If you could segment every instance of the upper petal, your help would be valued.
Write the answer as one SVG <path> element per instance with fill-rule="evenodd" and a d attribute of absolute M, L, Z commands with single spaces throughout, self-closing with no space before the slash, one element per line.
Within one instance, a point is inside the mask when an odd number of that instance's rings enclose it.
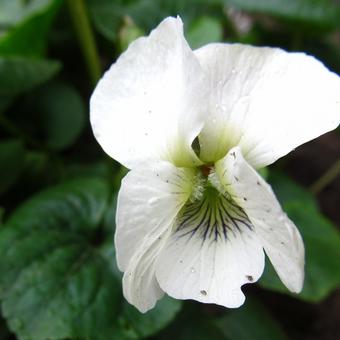
<path fill-rule="evenodd" d="M 178 212 L 190 196 L 192 191 L 195 171 L 190 169 L 180 169 L 167 162 L 160 161 L 138 167 L 130 171 L 123 179 L 117 203 L 115 244 L 118 266 L 120 270 L 124 271 L 123 286 L 124 295 L 128 301 L 144 312 L 153 307 L 163 293 L 154 277 L 154 262 L 171 229 L 174 220 Z"/>
<path fill-rule="evenodd" d="M 204 120 L 206 91 L 204 74 L 198 61 L 185 40 L 183 34 L 183 25 L 180 18 L 167 18 L 146 37 L 142 37 L 131 43 L 127 51 L 120 56 L 116 63 L 112 65 L 99 82 L 92 96 L 90 104 L 91 122 L 95 136 L 105 152 L 128 168 L 132 168 L 144 161 L 159 159 L 168 160 L 179 166 L 191 166 L 200 162 L 191 147 L 193 141 L 201 130 Z"/>
<path fill-rule="evenodd" d="M 304 247 L 302 239 L 295 225 L 282 210 L 271 188 L 244 159 L 238 146 L 228 152 L 227 156 L 216 164 L 216 171 L 224 188 L 231 194 L 236 203 L 245 211 L 253 225 L 254 229 L 268 256 L 280 278 L 287 288 L 293 292 L 300 292 L 303 286 L 304 274 Z"/>
<path fill-rule="evenodd" d="M 340 122 L 340 78 L 335 74 L 331 72 L 320 62 L 314 58 L 301 53 L 289 53 L 277 48 L 256 47 L 238 44 L 211 44 L 194 51 L 203 68 L 210 77 L 210 86 L 213 90 L 210 99 L 210 117 L 200 135 L 201 151 L 201 159 L 208 161 L 215 161 L 223 157 L 230 148 L 239 145 L 245 158 L 255 167 L 268 165 L 300 145 L 324 133 L 337 127 Z"/>

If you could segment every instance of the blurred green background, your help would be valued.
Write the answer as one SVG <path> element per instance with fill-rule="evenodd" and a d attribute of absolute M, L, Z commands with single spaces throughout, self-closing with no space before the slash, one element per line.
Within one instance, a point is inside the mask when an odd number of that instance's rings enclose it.
<path fill-rule="evenodd" d="M 89 122 L 89 98 L 99 77 L 135 37 L 146 34 L 167 16 L 179 14 L 184 20 L 186 36 L 192 48 L 216 41 L 248 43 L 263 46 L 278 46 L 291 51 L 304 51 L 317 57 L 335 72 L 340 73 L 340 7 L 338 1 L 324 0 L 71 0 L 0 0 L 0 298 L 1 302 L 0 339 L 104 339 L 218 339 L 241 340 L 312 339 L 333 340 L 340 339 L 340 247 L 339 227 L 340 223 L 340 139 L 339 129 L 301 147 L 262 173 L 273 187 L 285 210 L 299 228 L 306 244 L 306 278 L 303 293 L 292 296 L 281 284 L 268 262 L 262 279 L 255 285 L 243 286 L 247 299 L 244 306 L 236 310 L 165 298 L 151 311 L 143 315 L 123 300 L 121 289 L 121 275 L 116 267 L 113 242 L 116 195 L 126 170 L 105 155 L 93 137 Z"/>

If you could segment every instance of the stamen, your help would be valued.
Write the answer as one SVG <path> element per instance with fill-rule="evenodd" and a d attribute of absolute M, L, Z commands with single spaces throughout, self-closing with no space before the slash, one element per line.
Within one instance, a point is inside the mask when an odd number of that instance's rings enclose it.
<path fill-rule="evenodd" d="M 216 189 L 217 189 L 217 191 L 223 195 L 225 195 L 227 194 L 216 173 L 214 168 L 213 168 L 210 173 L 208 177 L 208 180 L 211 185 Z M 229 196 L 228 194 L 227 196 Z"/>
<path fill-rule="evenodd" d="M 190 202 L 194 202 L 198 200 L 202 200 L 204 191 L 204 188 L 206 181 L 200 173 L 199 173 L 195 176 L 194 181 L 193 188 L 190 199 L 189 200 Z"/>

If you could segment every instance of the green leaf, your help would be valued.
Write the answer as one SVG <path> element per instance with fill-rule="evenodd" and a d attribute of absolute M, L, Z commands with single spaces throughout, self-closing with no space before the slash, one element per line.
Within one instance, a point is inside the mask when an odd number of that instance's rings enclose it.
<path fill-rule="evenodd" d="M 269 171 L 268 167 L 264 167 L 262 168 L 257 170 L 257 171 L 261 176 L 262 177 L 263 177 L 266 181 L 269 175 Z"/>
<path fill-rule="evenodd" d="M 1 227 L 3 223 L 4 213 L 5 215 L 5 210 L 4 208 L 0 206 L 0 225 Z M 1 340 L 1 336 L 0 338 Z"/>
<path fill-rule="evenodd" d="M 47 190 L 35 196 L 16 211 L 0 231 L 0 292 L 3 313 L 10 327 L 21 339 L 58 339 L 62 338 L 111 339 L 121 300 L 120 283 L 110 269 L 110 264 L 98 253 L 98 234 L 107 206 L 110 193 L 106 182 L 92 178 L 72 181 Z"/>
<path fill-rule="evenodd" d="M 306 205 L 315 210 L 318 210 L 318 206 L 317 201 L 311 193 L 291 179 L 287 176 L 280 172 L 274 171 L 270 171 L 267 180 L 270 182 L 274 189 L 275 193 L 279 200 L 282 205 L 302 202 Z"/>
<path fill-rule="evenodd" d="M 163 328 L 173 320 L 175 316 L 181 308 L 181 301 L 173 299 L 169 297 L 166 297 L 157 303 L 156 307 L 145 314 L 141 314 L 137 309 L 127 303 L 125 305 L 120 323 L 122 327 L 125 332 L 127 338 L 131 338 L 138 339 L 147 337 L 152 335 L 156 333 Z"/>
<path fill-rule="evenodd" d="M 6 325 L 4 320 L 3 320 L 1 316 L 0 317 L 0 339 L 3 340 L 9 340 L 13 337 L 12 336 L 9 331 Z"/>
<path fill-rule="evenodd" d="M 0 111 L 4 111 L 11 102 L 12 97 L 20 93 L 27 91 L 52 77 L 60 69 L 60 64 L 52 61 L 35 60 L 34 58 L 44 56 L 47 44 L 47 36 L 53 19 L 57 11 L 61 4 L 62 0 L 32 0 L 28 1 L 16 0 L 0 0 L 0 22 L 1 28 L 7 28 L 7 30 L 2 31 L 0 35 Z"/>
<path fill-rule="evenodd" d="M 25 163 L 23 167 L 23 171 L 22 175 L 20 179 L 16 185 L 16 188 L 24 188 L 23 192 L 20 197 L 17 193 L 15 196 L 16 202 L 24 197 L 32 193 L 36 192 L 42 188 L 48 183 L 54 183 L 57 179 L 56 174 L 58 170 L 57 161 L 53 156 L 49 157 L 48 153 L 45 151 L 27 150 L 25 157 Z"/>
<path fill-rule="evenodd" d="M 238 309 L 217 309 L 213 307 L 192 302 L 185 302 L 183 310 L 172 324 L 160 334 L 160 339 L 165 340 L 169 339 L 187 340 L 185 339 L 206 340 L 222 340 L 226 339 L 231 340 L 261 340 L 266 339 L 283 340 L 287 338 L 280 326 L 261 303 L 255 298 L 248 296 L 243 306 Z M 216 313 L 224 315 L 219 317 L 214 316 Z"/>
<path fill-rule="evenodd" d="M 6 96 L 4 96 L 0 95 L 0 113 L 2 113 L 4 112 L 9 108 L 13 101 L 13 98 Z"/>
<path fill-rule="evenodd" d="M 19 177 L 22 172 L 25 158 L 25 151 L 22 142 L 19 140 L 8 140 L 0 142 L 0 194 L 4 193 Z"/>
<path fill-rule="evenodd" d="M 0 0 L 0 23 L 1 27 L 9 27 L 13 26 L 19 22 L 30 16 L 35 12 L 36 12 L 46 5 L 51 0 L 32 0 L 28 1 L 18 0 Z"/>
<path fill-rule="evenodd" d="M 190 339 L 199 340 L 222 340 L 226 339 L 225 337 L 214 323 L 214 319 L 211 314 L 214 313 L 215 309 L 209 306 L 192 301 L 185 301 L 183 305 L 184 305 L 182 310 L 174 321 L 165 329 L 159 334 L 159 339 L 166 340 L 186 340 Z"/>
<path fill-rule="evenodd" d="M 60 63 L 55 61 L 39 60 L 17 57 L 7 57 L 1 58 L 0 56 L 0 96 L 13 96 L 28 91 L 53 77 L 60 69 Z"/>
<path fill-rule="evenodd" d="M 1 27 L 11 26 L 12 25 L 19 20 L 20 16 L 21 5 L 21 1 L 19 0 L 0 0 L 0 23 Z"/>
<path fill-rule="evenodd" d="M 68 338 L 117 340 L 128 339 L 137 339 L 154 334 L 171 322 L 181 307 L 181 301 L 166 298 L 159 302 L 153 310 L 145 314 L 140 313 L 126 302 L 122 304 L 123 298 L 121 292 L 121 273 L 117 270 L 113 240 L 116 200 L 116 195 L 111 194 L 107 182 L 94 177 L 90 177 L 66 182 L 36 195 L 15 211 L 0 231 L 0 298 L 2 302 L 2 310 L 10 328 L 19 338 L 39 340 Z"/>
<path fill-rule="evenodd" d="M 230 5 L 234 6 L 243 10 L 259 13 L 264 13 L 284 18 L 313 24 L 328 27 L 334 27 L 339 26 L 340 12 L 339 5 L 335 4 L 334 1 L 328 0 L 249 0 L 227 0 L 226 3 Z"/>
<path fill-rule="evenodd" d="M 54 83 L 44 87 L 36 94 L 39 99 L 37 102 L 37 110 L 39 114 L 41 128 L 45 142 L 48 148 L 56 150 L 60 150 L 66 148 L 74 143 L 77 138 L 79 137 L 85 126 L 85 106 L 82 99 L 75 88 L 63 83 Z"/>
<path fill-rule="evenodd" d="M 209 43 L 222 41 L 223 37 L 223 26 L 221 22 L 216 18 L 210 17 L 204 16 L 206 17 L 201 17 L 192 22 L 188 30 L 187 39 L 192 49 L 195 49 Z"/>
<path fill-rule="evenodd" d="M 122 22 L 123 17 L 127 16 L 131 17 L 137 26 L 147 32 L 152 29 L 167 16 L 175 16 L 180 15 L 184 22 L 188 24 L 193 20 L 199 16 L 212 14 L 220 16 L 223 16 L 222 5 L 224 0 L 189 0 L 185 1 L 181 0 L 132 0 L 128 1 L 120 0 L 115 1 L 107 0 L 87 0 L 89 11 L 95 26 L 97 30 L 107 38 L 113 41 L 117 40 L 117 33 Z"/>
<path fill-rule="evenodd" d="M 31 2 L 23 8 L 23 4 L 18 4 L 15 0 L 11 6 L 9 6 L 7 0 L 5 2 L 7 10 L 12 18 L 12 21 L 17 21 L 21 18 L 22 20 L 0 37 L 0 56 L 12 56 L 16 55 L 32 57 L 43 55 L 47 44 L 47 35 L 53 19 L 61 3 L 61 0 L 38 0 Z"/>
<path fill-rule="evenodd" d="M 114 1 L 106 0 L 87 0 L 87 6 L 89 10 L 89 13 L 93 21 L 95 28 L 108 39 L 112 41 L 115 41 L 117 37 L 117 33 L 121 24 L 121 20 L 124 14 L 123 4 L 121 0 Z"/>
<path fill-rule="evenodd" d="M 288 339 L 277 322 L 273 319 L 268 311 L 256 300 L 251 298 L 247 298 L 246 302 L 241 308 L 229 311 L 227 316 L 218 319 L 214 322 L 217 327 L 226 338 L 232 340 L 236 339 L 239 340 L 257 340 L 270 339 L 281 340 Z"/>
<path fill-rule="evenodd" d="M 112 177 L 113 173 L 112 169 L 112 165 L 107 162 L 103 161 L 94 162 L 88 163 L 84 163 L 72 162 L 67 165 L 66 169 L 64 169 L 65 173 L 65 177 L 69 179 L 73 178 L 82 177 L 90 177 L 92 176 L 104 178 L 110 180 Z"/>
<path fill-rule="evenodd" d="M 322 216 L 318 209 L 313 196 L 295 183 L 282 175 L 271 175 L 270 181 L 285 211 L 297 226 L 301 233 L 304 240 L 306 256 L 305 277 L 305 281 L 303 291 L 294 297 L 308 301 L 317 302 L 323 299 L 333 290 L 340 285 L 339 259 L 340 257 L 340 234 L 332 223 Z M 265 272 L 259 283 L 265 288 L 281 292 L 288 292 L 276 275 L 272 266 L 267 263 Z"/>

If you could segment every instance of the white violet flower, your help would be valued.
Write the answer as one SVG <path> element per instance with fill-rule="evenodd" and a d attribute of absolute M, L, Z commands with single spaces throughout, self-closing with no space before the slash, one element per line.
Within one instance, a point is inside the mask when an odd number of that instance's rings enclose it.
<path fill-rule="evenodd" d="M 298 293 L 302 290 L 304 275 L 304 245 L 297 228 L 282 210 L 271 188 L 255 170 L 271 164 L 301 144 L 337 127 L 340 121 L 340 79 L 314 58 L 301 53 L 289 53 L 277 48 L 256 47 L 240 44 L 212 43 L 192 52 L 183 35 L 182 19 L 168 17 L 146 37 L 135 40 L 99 81 L 91 99 L 91 122 L 95 136 L 105 152 L 130 170 L 122 182 L 118 198 L 115 242 L 118 266 L 124 272 L 123 289 L 125 298 L 142 312 L 150 310 L 165 293 L 177 299 L 189 299 L 231 307 L 239 307 L 246 300 L 240 286 L 258 281 L 264 269 L 264 250 L 280 278 L 290 291 Z"/>

